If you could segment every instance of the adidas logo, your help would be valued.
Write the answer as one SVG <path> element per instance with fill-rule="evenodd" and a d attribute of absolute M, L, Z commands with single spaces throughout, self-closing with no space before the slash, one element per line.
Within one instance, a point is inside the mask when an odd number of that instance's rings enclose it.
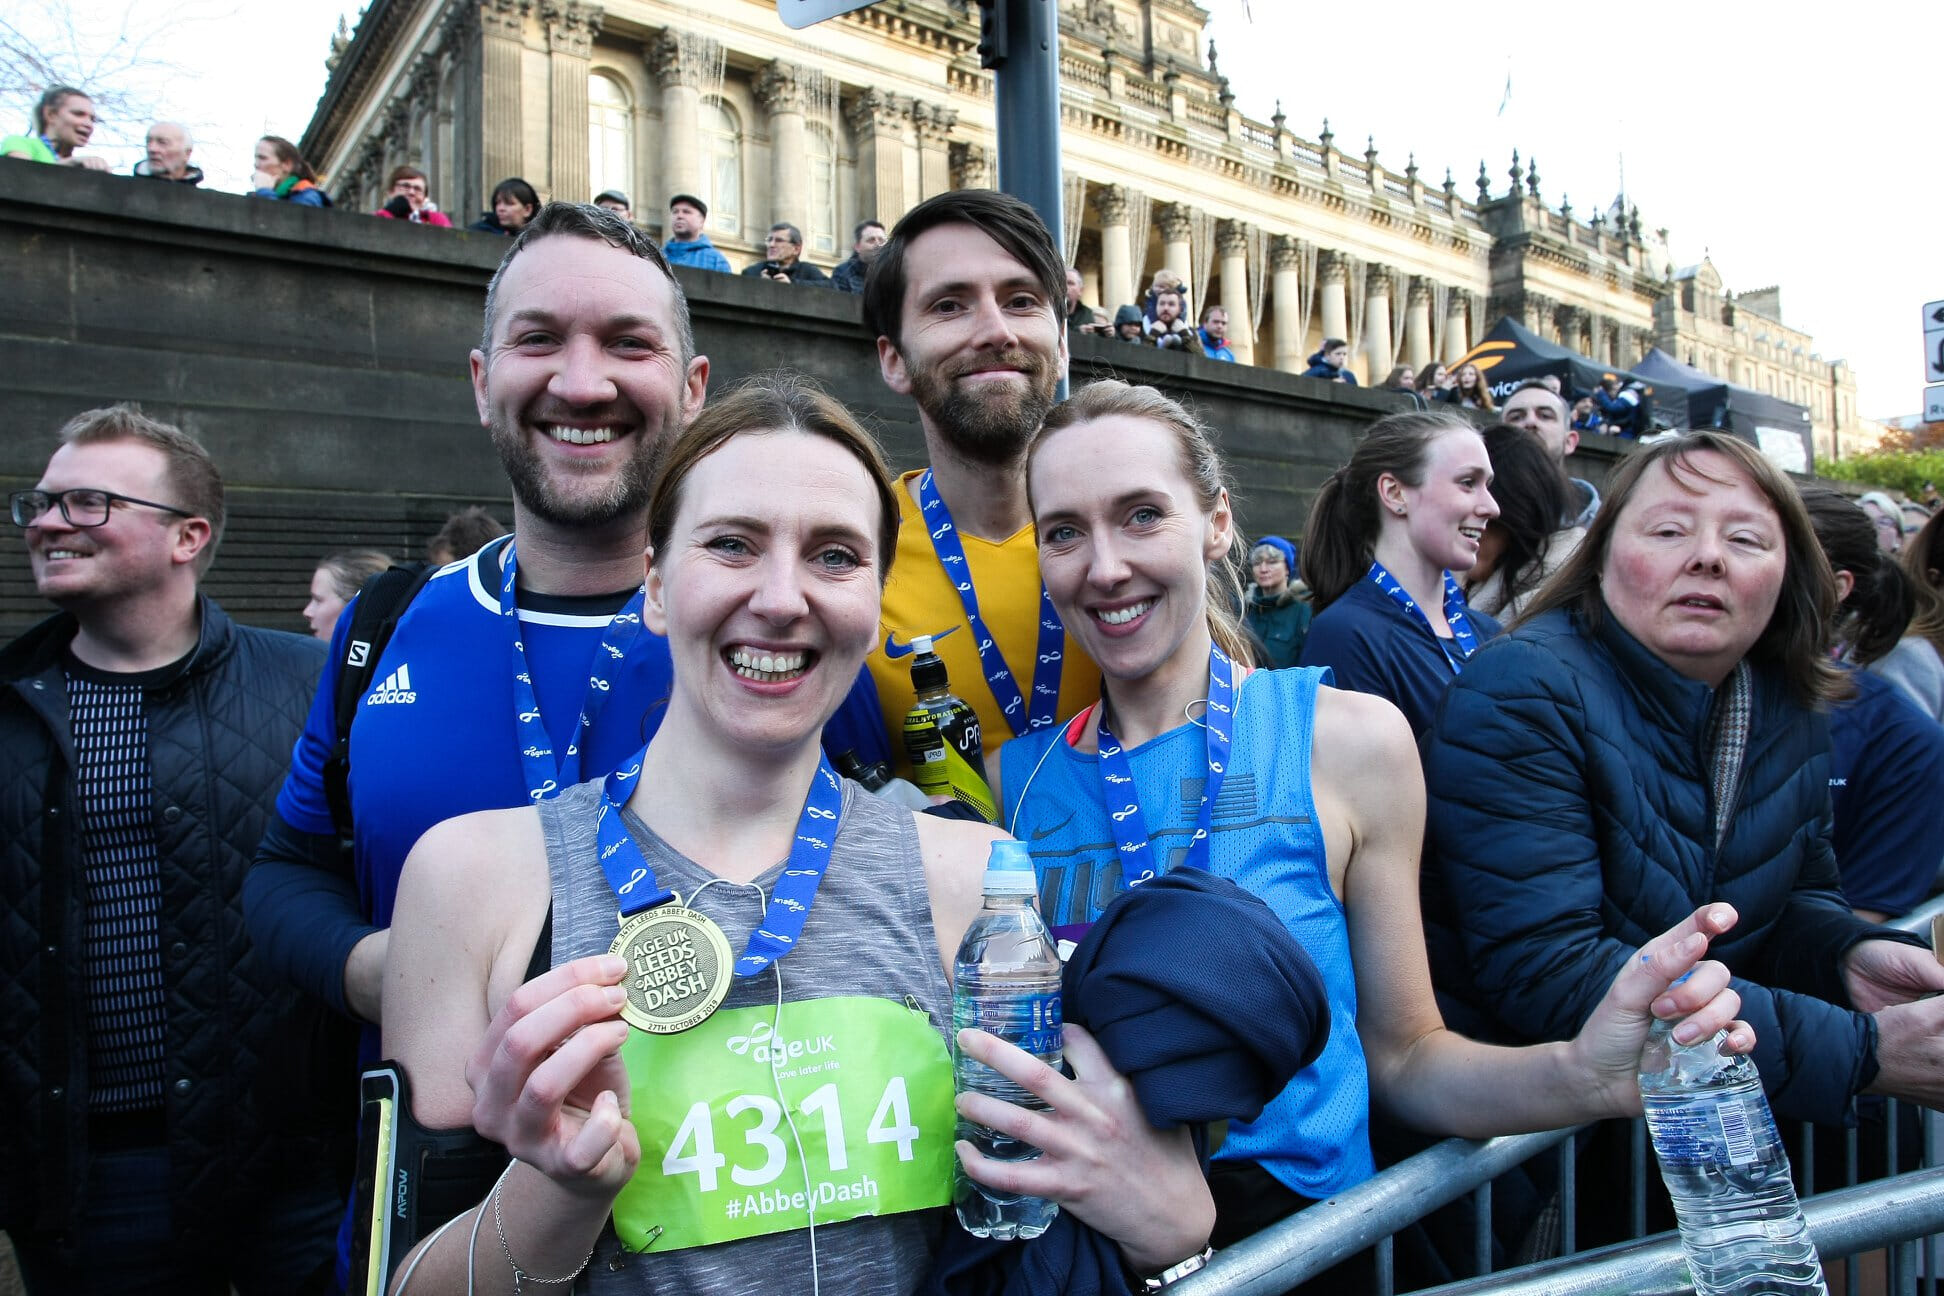
<path fill-rule="evenodd" d="M 365 705 L 396 704 L 409 704 L 416 701 L 416 692 L 412 689 L 408 665 L 401 664 L 399 668 L 384 680 L 365 700 Z"/>

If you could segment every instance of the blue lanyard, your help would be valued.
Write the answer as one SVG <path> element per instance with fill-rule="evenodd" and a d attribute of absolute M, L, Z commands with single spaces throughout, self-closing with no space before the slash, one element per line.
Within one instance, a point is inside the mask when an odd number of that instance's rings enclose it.
<path fill-rule="evenodd" d="M 981 615 L 963 547 L 949 512 L 927 468 L 916 481 L 916 494 L 937 557 L 959 594 L 988 685 L 1015 737 L 1052 725 L 1056 720 L 1062 667 L 1064 628 L 1042 581 L 1037 656 L 1033 677 L 1033 695 L 1029 707 Z"/>
<path fill-rule="evenodd" d="M 1452 573 L 1448 570 L 1443 572 L 1444 592 L 1444 611 L 1455 650 L 1444 652 L 1454 674 L 1461 672 L 1463 662 L 1477 650 L 1479 642 L 1469 620 L 1462 591 Z M 1436 635 L 1419 605 L 1389 571 L 1379 562 L 1373 560 L 1367 576 L 1409 615 L 1416 618 L 1443 649 L 1443 638 Z"/>
<path fill-rule="evenodd" d="M 1104 802 L 1118 845 L 1124 882 L 1129 890 L 1157 876 L 1149 853 L 1151 844 L 1127 754 L 1110 730 L 1104 704 L 1098 729 L 1098 752 Z M 1182 867 L 1208 869 L 1213 810 L 1225 778 L 1232 742 L 1231 730 L 1236 694 L 1233 665 L 1219 647 L 1211 645 L 1206 712 L 1203 721 L 1207 770 L 1195 826 Z"/>
<path fill-rule="evenodd" d="M 513 683 L 522 765 L 531 800 L 548 799 L 580 781 L 581 749 L 595 720 L 610 695 L 612 684 L 606 672 L 618 667 L 642 629 L 643 591 L 637 590 L 625 606 L 613 616 L 596 653 L 581 714 L 564 756 L 557 761 L 542 717 L 526 656 L 515 598 L 516 570 L 515 542 L 508 541 L 500 593 L 500 610 L 510 629 L 513 666 Z"/>
<path fill-rule="evenodd" d="M 751 977 L 788 953 L 797 943 L 830 860 L 842 804 L 842 786 L 827 758 L 820 755 L 818 770 L 812 780 L 799 818 L 788 862 L 775 885 L 761 921 L 734 967 L 735 976 Z M 620 904 L 621 919 L 674 899 L 674 892 L 660 886 L 638 843 L 624 824 L 621 808 L 638 780 L 646 753 L 645 747 L 629 765 L 607 776 L 596 827 L 601 867 Z"/>

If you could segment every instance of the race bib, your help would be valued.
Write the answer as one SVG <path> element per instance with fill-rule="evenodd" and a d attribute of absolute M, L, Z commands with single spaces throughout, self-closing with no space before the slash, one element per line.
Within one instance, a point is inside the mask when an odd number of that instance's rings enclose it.
<path fill-rule="evenodd" d="M 641 1137 L 642 1162 L 614 1206 L 614 1221 L 621 1244 L 633 1250 L 672 1251 L 823 1224 L 936 1207 L 951 1201 L 954 1124 L 952 1065 L 945 1042 L 926 1014 L 887 999 L 851 995 L 783 1005 L 780 1036 L 772 1031 L 773 1006 L 721 1010 L 693 1029 L 671 1036 L 632 1031 L 621 1052 L 632 1083 L 632 1119 Z"/>

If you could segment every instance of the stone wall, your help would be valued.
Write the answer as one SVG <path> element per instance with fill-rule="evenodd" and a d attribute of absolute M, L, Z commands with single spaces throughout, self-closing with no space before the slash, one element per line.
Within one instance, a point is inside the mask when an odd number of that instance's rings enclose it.
<path fill-rule="evenodd" d="M 484 287 L 506 246 L 505 240 L 18 162 L 0 166 L 0 406 L 0 491 L 33 485 L 66 418 L 83 409 L 124 400 L 195 432 L 210 448 L 228 481 L 231 523 L 206 588 L 243 620 L 295 630 L 315 560 L 336 549 L 367 546 L 415 557 L 450 509 L 474 502 L 505 507 L 505 483 L 472 405 L 465 357 L 477 338 Z M 1360 427 L 1401 403 L 1390 396 L 1083 337 L 1074 341 L 1074 381 L 1110 374 L 1154 383 L 1192 402 L 1218 431 L 1233 468 L 1244 532 L 1299 533 L 1311 491 L 1346 456 Z M 895 464 L 915 467 L 923 453 L 914 407 L 884 387 L 854 299 L 825 291 L 681 270 L 714 390 L 749 374 L 785 365 L 810 373 L 877 428 Z M 17 536 L 0 546 L 0 641 L 42 614 Z M 1574 471 L 1601 477 L 1600 452 L 1588 449 Z"/>

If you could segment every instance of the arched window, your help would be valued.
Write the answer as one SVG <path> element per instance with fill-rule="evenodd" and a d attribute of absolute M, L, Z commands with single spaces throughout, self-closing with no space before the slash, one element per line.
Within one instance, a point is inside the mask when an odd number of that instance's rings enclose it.
<path fill-rule="evenodd" d="M 805 232 L 809 253 L 815 256 L 832 256 L 838 254 L 841 238 L 837 213 L 836 154 L 830 134 L 823 126 L 813 124 L 805 131 L 808 156 L 808 207 Z"/>
<path fill-rule="evenodd" d="M 709 224 L 725 237 L 741 237 L 742 145 L 740 126 L 730 109 L 719 100 L 703 101 L 698 111 L 702 153 L 702 182 L 705 192 L 701 195 L 709 205 Z"/>
<path fill-rule="evenodd" d="M 633 168 L 634 142 L 630 99 L 623 83 L 610 75 L 598 72 L 590 74 L 588 81 L 590 164 L 589 175 L 592 193 L 614 189 L 634 197 Z"/>

